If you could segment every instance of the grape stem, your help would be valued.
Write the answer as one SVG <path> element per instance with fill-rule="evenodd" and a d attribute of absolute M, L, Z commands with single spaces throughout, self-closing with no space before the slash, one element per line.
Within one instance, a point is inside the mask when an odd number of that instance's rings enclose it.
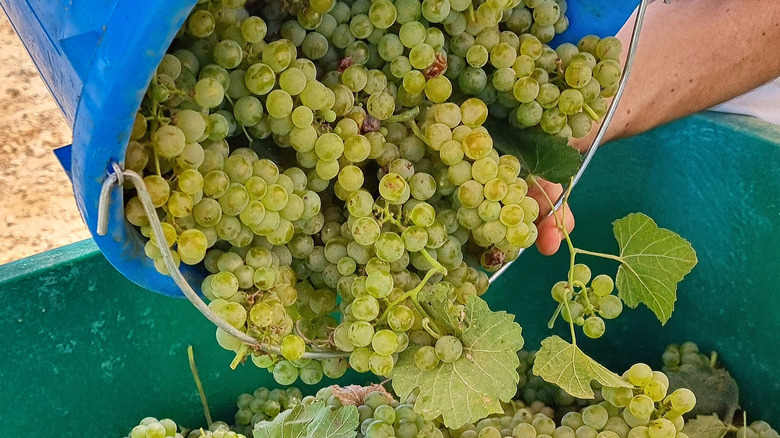
<path fill-rule="evenodd" d="M 246 344 L 242 343 L 237 352 L 233 360 L 230 365 L 231 370 L 235 370 L 238 365 L 242 363 L 250 352 L 250 347 Z"/>
<path fill-rule="evenodd" d="M 395 115 L 391 116 L 383 121 L 389 123 L 401 123 L 411 121 L 417 117 L 420 113 L 420 107 L 415 107 Z"/>
<path fill-rule="evenodd" d="M 586 103 L 583 107 L 583 111 L 594 121 L 596 122 L 600 121 L 598 116 L 592 108 Z"/>
<path fill-rule="evenodd" d="M 192 344 L 187 349 L 188 358 L 191 371 L 202 403 L 207 424 L 210 427 L 212 423 L 212 420 L 206 396 L 195 362 L 194 358 L 194 354 Z"/>
<path fill-rule="evenodd" d="M 397 299 L 390 303 L 380 317 L 379 320 L 385 319 L 389 311 L 393 308 L 409 299 L 410 299 L 419 312 L 423 315 L 423 320 L 428 319 L 432 327 L 425 327 L 425 322 L 422 323 L 424 327 L 430 334 L 438 339 L 440 335 L 436 336 L 430 330 L 440 331 L 438 327 L 430 316 L 419 303 L 418 298 L 418 294 L 429 280 L 435 275 L 439 273 L 443 275 L 447 275 L 447 269 L 429 255 L 427 251 L 423 248 L 420 252 L 432 266 L 432 267 L 416 287 L 406 292 Z"/>
<path fill-rule="evenodd" d="M 437 332 L 432 329 L 430 325 L 431 321 L 431 319 L 425 316 L 422 320 L 422 326 L 425 330 L 428 333 L 435 339 L 439 339 L 442 337 Z"/>
<path fill-rule="evenodd" d="M 419 127 L 414 119 L 413 119 L 409 121 L 409 124 L 412 130 L 413 134 L 421 140 L 425 145 L 430 146 L 425 139 Z"/>

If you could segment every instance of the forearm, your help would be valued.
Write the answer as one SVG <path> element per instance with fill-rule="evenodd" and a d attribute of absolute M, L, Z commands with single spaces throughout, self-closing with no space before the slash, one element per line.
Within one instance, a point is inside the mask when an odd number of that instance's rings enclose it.
<path fill-rule="evenodd" d="M 623 97 L 605 137 L 607 141 L 640 133 L 670 121 L 708 108 L 737 96 L 780 76 L 780 2 L 761 0 L 673 0 L 670 5 L 659 1 L 649 5 L 632 72 Z M 618 35 L 624 45 L 624 58 L 627 50 L 633 25 L 633 18 Z M 588 147 L 596 132 L 574 143 L 579 148 Z"/>

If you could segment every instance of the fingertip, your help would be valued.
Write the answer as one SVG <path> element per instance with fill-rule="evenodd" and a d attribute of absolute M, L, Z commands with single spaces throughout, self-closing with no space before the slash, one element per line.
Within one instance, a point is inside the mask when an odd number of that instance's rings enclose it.
<path fill-rule="evenodd" d="M 561 242 L 560 233 L 556 228 L 544 227 L 546 228 L 541 229 L 536 242 L 538 251 L 543 255 L 548 256 L 554 255 L 560 247 Z"/>

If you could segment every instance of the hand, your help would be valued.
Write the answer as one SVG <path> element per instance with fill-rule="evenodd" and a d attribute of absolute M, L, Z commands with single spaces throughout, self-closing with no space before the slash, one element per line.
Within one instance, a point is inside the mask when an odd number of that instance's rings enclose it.
<path fill-rule="evenodd" d="M 555 216 L 548 215 L 551 209 L 549 200 L 555 201 L 560 197 L 563 192 L 563 187 L 559 184 L 552 183 L 543 179 L 537 178 L 538 185 L 530 183 L 528 195 L 532 197 L 538 202 L 540 211 L 539 216 L 536 222 L 538 233 L 536 244 L 540 253 L 547 256 L 555 254 L 559 249 L 561 242 L 564 238 L 563 232 L 558 229 Z M 574 228 L 575 224 L 574 216 L 567 203 L 563 205 L 556 214 L 559 219 L 563 217 L 563 224 L 569 234 Z M 547 197 L 543 194 L 546 193 Z"/>

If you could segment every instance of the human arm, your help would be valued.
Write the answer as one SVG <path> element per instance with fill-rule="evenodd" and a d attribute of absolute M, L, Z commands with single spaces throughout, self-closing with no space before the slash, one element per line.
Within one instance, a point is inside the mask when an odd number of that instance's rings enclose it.
<path fill-rule="evenodd" d="M 604 138 L 605 142 L 637 134 L 668 122 L 714 106 L 746 92 L 780 76 L 780 57 L 776 54 L 780 43 L 780 3 L 757 0 L 673 0 L 670 5 L 657 0 L 648 7 L 632 71 L 629 76 L 625 92 Z M 617 36 L 623 42 L 625 59 L 634 20 L 630 19 Z M 572 143 L 580 150 L 586 150 L 595 136 L 595 126 L 591 134 Z"/>

